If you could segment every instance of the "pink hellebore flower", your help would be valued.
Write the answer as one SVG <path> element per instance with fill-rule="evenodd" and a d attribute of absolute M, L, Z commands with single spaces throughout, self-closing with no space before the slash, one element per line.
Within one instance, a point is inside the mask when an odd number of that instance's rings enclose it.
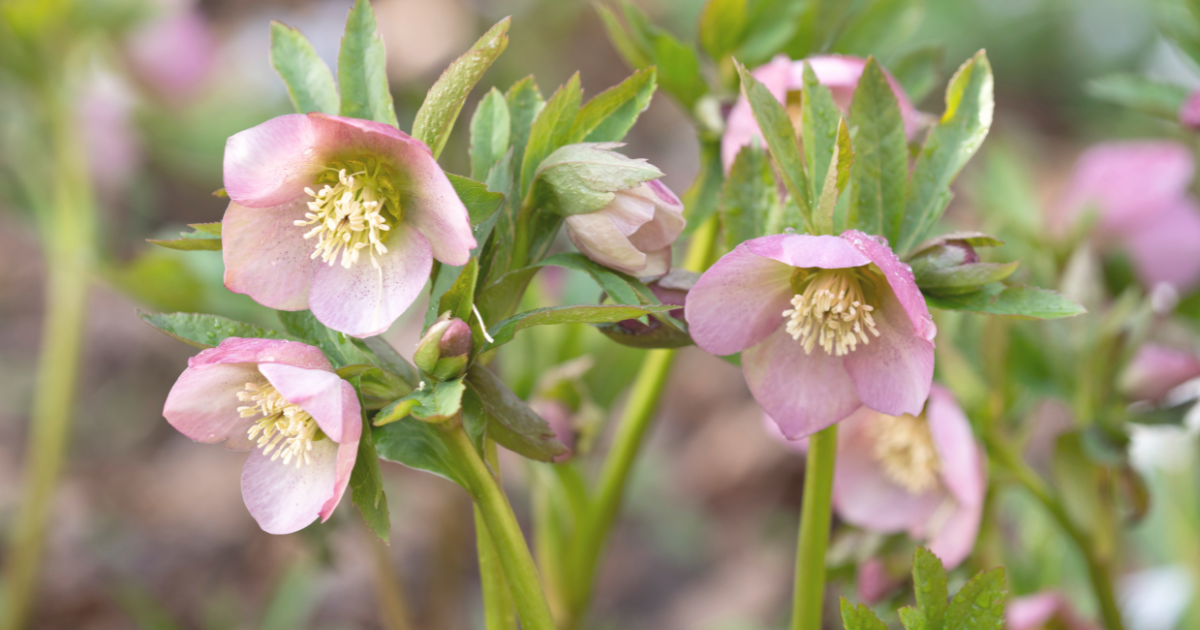
<path fill-rule="evenodd" d="M 1052 590 L 1012 599 L 1008 603 L 1005 610 L 1006 624 L 1009 630 L 1036 630 L 1050 626 L 1051 622 L 1058 621 L 1060 625 L 1052 626 L 1066 630 L 1100 630 L 1100 627 L 1079 617 L 1067 599 L 1061 594 Z"/>
<path fill-rule="evenodd" d="M 928 547 L 949 569 L 958 566 L 971 552 L 979 529 L 987 485 L 985 456 L 973 435 L 967 419 L 950 393 L 939 386 L 934 386 L 923 414 L 892 416 L 864 409 L 842 423 L 833 488 L 833 507 L 845 521 L 865 529 L 886 533 L 905 531 L 914 539 L 928 540 Z"/>
<path fill-rule="evenodd" d="M 747 240 L 713 265 L 688 293 L 685 314 L 694 342 L 712 355 L 727 355 L 739 352 L 746 380 L 755 398 L 789 439 L 798 439 L 828 427 L 863 407 L 893 415 L 920 414 L 932 382 L 936 329 L 911 272 L 882 241 L 852 229 L 839 237 L 784 234 Z"/>
<path fill-rule="evenodd" d="M 169 394 L 162 413 L 171 425 L 191 439 L 207 443 L 223 442 L 231 450 L 252 450 L 242 473 L 242 493 L 247 508 L 263 530 L 274 535 L 296 532 L 319 518 L 327 521 L 343 495 L 354 467 L 362 429 L 361 408 L 353 387 L 334 372 L 330 363 L 318 348 L 298 342 L 263 339 L 228 338 L 215 348 L 205 350 L 193 357 Z"/>
<path fill-rule="evenodd" d="M 1177 386 L 1200 376 L 1200 359 L 1195 354 L 1152 343 L 1146 343 L 1141 346 L 1134 357 L 1121 374 L 1118 384 L 1120 390 L 1132 399 L 1151 401 L 1160 399 Z"/>
<path fill-rule="evenodd" d="M 628 190 L 616 192 L 613 201 L 599 211 L 568 216 L 566 220 L 567 235 L 580 251 L 596 263 L 639 277 L 661 276 L 669 271 L 671 262 L 671 245 L 680 235 L 686 224 L 682 215 L 683 205 L 673 192 L 657 179 Z"/>
<path fill-rule="evenodd" d="M 1051 219 L 1054 228 L 1061 231 L 1088 209 L 1093 208 L 1100 212 L 1095 234 L 1102 244 L 1118 244 L 1128 251 L 1141 282 L 1149 288 L 1168 282 L 1181 292 L 1187 292 L 1200 284 L 1200 258 L 1195 249 L 1195 243 L 1200 241 L 1200 206 L 1187 192 L 1195 172 L 1194 157 L 1185 145 L 1169 141 L 1106 142 L 1091 148 L 1079 158 L 1071 179 Z"/>
<path fill-rule="evenodd" d="M 227 143 L 224 162 L 224 182 L 231 201 L 222 226 L 225 286 L 234 292 L 247 294 L 264 306 L 281 310 L 310 310 L 325 326 L 362 338 L 383 332 L 413 303 L 428 278 L 433 258 L 450 265 L 465 265 L 476 243 L 466 209 L 426 145 L 387 124 L 314 113 L 281 116 L 230 137 Z"/>
<path fill-rule="evenodd" d="M 800 93 L 803 85 L 803 63 L 810 63 L 818 81 L 830 89 L 835 102 L 844 114 L 848 114 L 854 91 L 866 65 L 866 59 L 851 56 L 835 55 L 816 56 L 794 62 L 783 54 L 752 71 L 752 76 L 766 87 L 780 103 L 789 104 L 789 95 Z M 723 168 L 728 172 L 741 148 L 756 141 L 762 146 L 761 134 L 747 99 L 741 96 L 729 113 L 722 142 L 721 152 Z M 887 73 L 887 78 L 897 99 L 907 134 L 910 140 L 920 128 L 921 117 L 900 85 Z"/>
<path fill-rule="evenodd" d="M 1200 90 L 1194 90 L 1185 100 L 1178 112 L 1179 121 L 1181 125 L 1192 130 L 1200 130 Z"/>

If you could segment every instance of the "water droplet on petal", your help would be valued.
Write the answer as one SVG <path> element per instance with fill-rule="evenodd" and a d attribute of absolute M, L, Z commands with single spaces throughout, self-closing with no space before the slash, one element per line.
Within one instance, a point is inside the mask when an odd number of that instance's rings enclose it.
<path fill-rule="evenodd" d="M 783 231 L 784 234 L 792 235 L 796 233 L 794 228 L 789 226 L 790 227 L 785 227 Z"/>

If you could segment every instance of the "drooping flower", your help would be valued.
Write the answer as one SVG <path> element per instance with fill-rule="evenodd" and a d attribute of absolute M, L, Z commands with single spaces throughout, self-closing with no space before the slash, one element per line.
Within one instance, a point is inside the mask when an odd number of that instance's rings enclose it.
<path fill-rule="evenodd" d="M 755 398 L 790 440 L 802 438 L 844 419 L 863 406 L 889 415 L 920 414 L 932 382 L 936 330 L 913 276 L 883 241 L 852 229 L 839 237 L 784 234 L 747 240 L 713 265 L 689 291 L 685 313 L 694 342 L 712 355 L 740 353 L 744 376 Z"/>
<path fill-rule="evenodd" d="M 1196 256 L 1194 244 L 1200 241 L 1200 206 L 1187 192 L 1195 171 L 1194 157 L 1186 146 L 1172 141 L 1106 142 L 1088 150 L 1079 158 L 1070 181 L 1050 218 L 1052 227 L 1061 232 L 1090 209 L 1099 212 L 1095 235 L 1101 247 L 1127 250 L 1140 281 L 1149 289 L 1166 282 L 1180 292 L 1187 292 L 1200 284 L 1200 256 Z"/>
<path fill-rule="evenodd" d="M 427 146 L 391 126 L 369 121 L 314 113 L 281 116 L 233 136 L 226 142 L 224 182 L 231 201 L 222 228 L 226 288 L 249 295 L 262 305 L 281 310 L 310 310 L 326 326 L 359 338 L 383 332 L 410 306 L 427 280 L 434 258 L 448 265 L 465 265 L 475 244 L 467 211 Z"/>
<path fill-rule="evenodd" d="M 569 215 L 565 220 L 568 237 L 582 253 L 595 262 L 638 277 L 661 276 L 669 271 L 671 262 L 671 245 L 681 234 L 686 224 L 682 214 L 683 205 L 673 192 L 659 180 L 652 180 L 627 190 L 616 192 L 613 200 L 601 209 L 590 213 Z"/>
<path fill-rule="evenodd" d="M 1060 627 L 1066 630 L 1100 630 L 1100 627 L 1079 617 L 1074 608 L 1063 594 L 1053 591 L 1047 591 L 1014 598 L 1007 603 L 1005 610 L 1005 621 L 1009 630 L 1035 630 L 1047 627 Z M 1050 626 L 1053 621 L 1061 625 Z"/>
<path fill-rule="evenodd" d="M 863 408 L 841 424 L 833 488 L 833 507 L 841 518 L 858 527 L 883 533 L 906 532 L 915 539 L 928 541 L 928 547 L 949 569 L 957 566 L 970 554 L 979 530 L 987 485 L 985 455 L 971 432 L 970 424 L 951 394 L 939 386 L 933 386 L 923 414 L 891 416 Z"/>
<path fill-rule="evenodd" d="M 766 87 L 779 102 L 788 106 L 794 127 L 799 128 L 798 110 L 794 105 L 803 86 L 803 63 L 810 64 L 819 82 L 829 88 L 834 100 L 844 115 L 848 114 L 854 91 L 868 60 L 857 57 L 840 55 L 824 55 L 793 61 L 784 55 L 780 55 L 753 71 L 752 76 Z M 756 141 L 762 144 L 761 133 L 748 102 L 743 95 L 735 104 L 726 121 L 726 129 L 722 139 L 721 153 L 724 169 L 728 172 L 741 148 Z M 915 108 L 901 86 L 890 74 L 886 74 L 899 105 L 906 132 L 910 138 L 920 129 L 921 115 Z"/>
<path fill-rule="evenodd" d="M 1155 401 L 1162 399 L 1175 387 L 1200 376 L 1200 358 L 1194 354 L 1154 343 L 1146 343 L 1139 348 L 1133 359 L 1126 367 L 1119 377 L 1118 388 L 1132 400 Z"/>
<path fill-rule="evenodd" d="M 246 507 L 264 531 L 275 534 L 296 532 L 319 518 L 327 521 L 343 495 L 355 463 L 362 426 L 360 403 L 351 384 L 339 377 L 319 348 L 297 342 L 263 339 L 228 338 L 215 348 L 205 350 L 192 358 L 168 395 L 162 414 L 174 428 L 195 441 L 224 444 L 230 450 L 252 450 L 242 473 L 242 492 Z"/>

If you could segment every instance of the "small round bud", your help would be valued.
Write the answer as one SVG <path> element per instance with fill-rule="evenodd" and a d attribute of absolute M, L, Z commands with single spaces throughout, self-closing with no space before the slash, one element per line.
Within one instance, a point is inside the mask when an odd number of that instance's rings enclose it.
<path fill-rule="evenodd" d="M 470 326 L 461 319 L 450 317 L 448 313 L 443 315 L 429 327 L 418 343 L 414 358 L 414 362 L 418 368 L 436 379 L 445 380 L 456 378 L 465 372 L 473 344 Z"/>

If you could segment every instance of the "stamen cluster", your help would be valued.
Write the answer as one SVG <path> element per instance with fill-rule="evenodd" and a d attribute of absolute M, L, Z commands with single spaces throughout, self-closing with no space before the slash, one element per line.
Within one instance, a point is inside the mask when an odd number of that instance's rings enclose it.
<path fill-rule="evenodd" d="M 789 320 L 786 325 L 786 331 L 792 338 L 801 342 L 806 354 L 811 354 L 813 347 L 820 346 L 826 353 L 838 356 L 844 356 L 855 350 L 859 342 L 865 345 L 869 343 L 868 331 L 877 338 L 880 334 L 871 313 L 876 309 L 865 300 L 858 274 L 854 269 L 827 269 L 818 271 L 807 278 L 807 286 L 790 300 L 794 308 L 783 311 L 782 315 Z"/>
<path fill-rule="evenodd" d="M 242 418 L 263 415 L 247 432 L 251 439 L 258 438 L 256 446 L 263 449 L 264 454 L 270 454 L 274 449 L 273 461 L 282 456 L 285 466 L 295 459 L 297 468 L 311 462 L 312 443 L 321 439 L 320 430 L 315 420 L 299 406 L 289 402 L 270 384 L 246 383 L 244 391 L 238 392 L 239 400 L 253 404 L 237 407 Z"/>
<path fill-rule="evenodd" d="M 879 414 L 868 423 L 867 430 L 873 442 L 873 457 L 881 466 L 887 477 L 913 494 L 920 494 L 933 488 L 937 485 L 942 463 L 933 442 L 927 420 L 923 416 L 917 417 L 906 414 L 898 417 Z"/>
<path fill-rule="evenodd" d="M 294 221 L 297 226 L 316 225 L 303 236 L 306 240 L 316 237 L 318 241 L 311 258 L 319 257 L 332 266 L 340 252 L 342 266 L 348 269 L 358 261 L 362 249 L 372 247 L 371 261 L 378 268 L 373 254 L 385 254 L 388 250 L 383 241 L 390 226 L 384 212 L 386 199 L 378 190 L 376 174 L 371 176 L 364 170 L 349 174 L 344 167 L 337 171 L 337 181 L 332 186 L 327 183 L 318 192 L 306 186 L 305 193 L 314 199 L 306 204 L 311 211 L 305 214 L 306 219 Z"/>

